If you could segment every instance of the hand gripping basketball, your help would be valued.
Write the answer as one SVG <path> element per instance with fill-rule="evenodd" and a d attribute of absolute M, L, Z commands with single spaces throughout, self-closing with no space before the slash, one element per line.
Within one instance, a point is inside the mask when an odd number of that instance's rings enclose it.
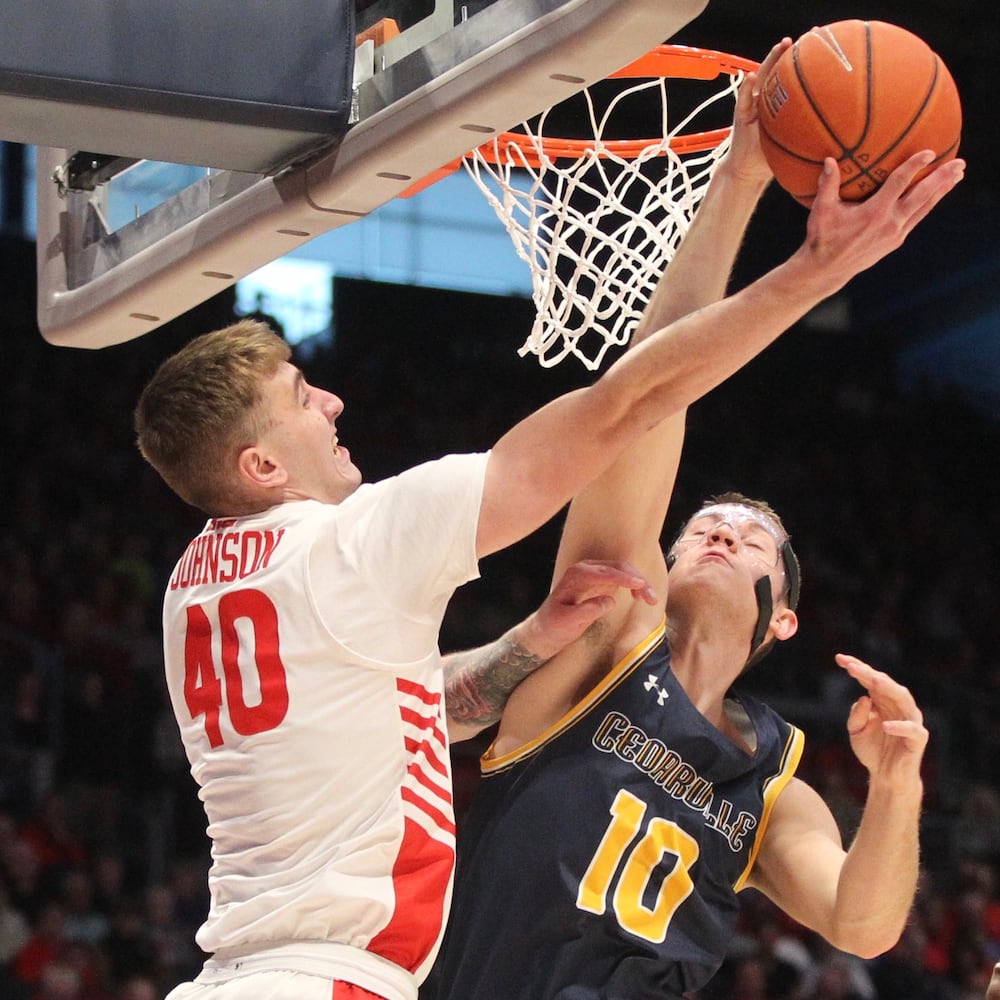
<path fill-rule="evenodd" d="M 921 38 L 898 26 L 877 21 L 846 20 L 810 30 L 796 41 L 761 80 L 760 125 L 762 147 L 778 183 L 806 207 L 814 199 L 825 156 L 836 158 L 840 173 L 840 196 L 846 200 L 862 200 L 876 191 L 895 168 L 919 150 L 932 149 L 937 155 L 916 180 L 957 155 L 962 127 L 961 105 L 955 83 L 940 57 Z"/>

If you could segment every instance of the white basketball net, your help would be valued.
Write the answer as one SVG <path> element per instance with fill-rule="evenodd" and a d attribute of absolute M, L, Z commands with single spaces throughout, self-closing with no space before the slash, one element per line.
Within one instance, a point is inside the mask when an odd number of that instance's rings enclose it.
<path fill-rule="evenodd" d="M 725 84 L 675 124 L 668 123 L 667 82 L 664 78 L 648 79 L 622 90 L 599 118 L 589 89 L 582 92 L 595 139 L 579 157 L 551 159 L 542 144 L 550 111 L 520 126 L 531 152 L 494 140 L 464 157 L 465 167 L 505 225 L 518 255 L 531 269 L 536 320 L 519 355 L 534 354 L 543 367 L 554 366 L 572 353 L 590 370 L 597 370 L 610 347 L 627 344 L 657 281 L 686 232 L 715 167 L 728 147 L 729 139 L 708 151 L 677 154 L 669 144 L 677 137 L 696 131 L 705 111 L 720 102 L 733 102 L 743 74 L 721 75 Z M 617 112 L 634 96 L 659 89 L 662 138 L 643 148 L 635 159 L 618 155 L 604 139 Z"/>

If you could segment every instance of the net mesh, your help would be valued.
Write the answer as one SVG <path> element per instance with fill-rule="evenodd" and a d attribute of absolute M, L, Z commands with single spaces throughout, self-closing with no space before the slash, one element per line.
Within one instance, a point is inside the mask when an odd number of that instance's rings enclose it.
<path fill-rule="evenodd" d="M 518 127 L 516 140 L 505 134 L 466 155 L 463 164 L 508 231 L 518 255 L 531 269 L 536 319 L 519 355 L 534 354 L 543 367 L 551 367 L 573 354 L 590 370 L 598 369 L 609 349 L 627 344 L 658 279 L 685 234 L 715 168 L 729 146 L 729 128 L 703 129 L 723 108 L 728 123 L 743 72 L 724 72 L 705 97 L 706 80 L 696 102 L 670 121 L 666 78 L 622 82 L 622 89 L 601 108 L 592 88 L 583 89 L 575 100 L 584 106 L 586 140 L 559 141 L 546 134 L 557 129 L 552 109 Z M 642 102 L 646 123 L 651 96 L 659 110 L 659 137 L 645 142 L 611 137 L 634 117 L 635 102 Z"/>

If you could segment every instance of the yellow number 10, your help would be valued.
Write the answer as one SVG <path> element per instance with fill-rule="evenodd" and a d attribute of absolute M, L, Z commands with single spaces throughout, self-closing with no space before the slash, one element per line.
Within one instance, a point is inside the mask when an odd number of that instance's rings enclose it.
<path fill-rule="evenodd" d="M 624 864 L 614 889 L 612 905 L 620 925 L 631 933 L 650 941 L 661 942 L 665 939 L 670 921 L 679 906 L 691 893 L 693 886 L 689 871 L 699 855 L 698 843 L 673 822 L 655 816 L 650 820 L 640 840 L 629 850 L 639 831 L 646 812 L 646 804 L 627 791 L 620 789 L 610 809 L 612 819 L 580 885 L 577 901 L 578 908 L 597 914 L 605 913 L 609 889 L 624 857 Z M 664 877 L 652 909 L 642 902 L 655 868 L 668 853 L 675 858 L 673 869 Z"/>

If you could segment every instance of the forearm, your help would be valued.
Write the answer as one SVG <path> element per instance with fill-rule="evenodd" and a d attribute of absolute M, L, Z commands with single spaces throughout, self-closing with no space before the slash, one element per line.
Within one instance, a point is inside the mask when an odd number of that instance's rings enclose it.
<path fill-rule="evenodd" d="M 639 600 L 652 605 L 656 599 L 647 579 L 632 566 L 621 561 L 583 560 L 568 568 L 559 578 L 539 608 L 493 643 L 468 651 L 447 656 L 444 663 L 446 706 L 451 740 L 467 739 L 499 720 L 510 695 L 522 681 L 582 636 L 600 631 L 600 619 L 616 606 L 616 595 L 623 594 L 623 600 Z"/>
<path fill-rule="evenodd" d="M 748 223 L 767 185 L 767 179 L 743 177 L 731 162 L 724 160 L 716 169 L 706 193 L 663 278 L 658 284 L 632 337 L 631 344 L 636 345 L 656 330 L 691 312 L 723 297 Z"/>
<path fill-rule="evenodd" d="M 900 211 L 899 188 L 921 161 L 916 157 L 909 161 L 905 176 L 892 178 L 900 183 L 879 193 L 888 197 L 877 203 L 873 198 L 862 205 L 844 206 L 836 197 L 837 172 L 831 159 L 824 168 L 821 190 L 808 221 L 806 240 L 789 259 L 735 295 L 701 309 L 664 329 L 651 334 L 609 370 L 628 384 L 631 377 L 655 379 L 657 373 L 667 373 L 666 379 L 649 394 L 668 413 L 687 406 L 744 365 L 824 299 L 839 291 L 855 276 L 901 245 L 912 227 L 956 181 L 946 175 L 928 177 L 938 188 L 909 215 Z M 642 374 L 628 367 L 629 363 L 643 365 Z M 643 397 L 632 388 L 625 398 Z"/>
<path fill-rule="evenodd" d="M 518 625 L 492 643 L 472 650 L 451 654 L 444 659 L 446 708 L 450 737 L 453 742 L 468 739 L 499 720 L 510 694 L 518 684 L 542 665 L 546 658 L 522 645 Z"/>
<path fill-rule="evenodd" d="M 603 410 L 611 435 L 620 429 L 615 418 L 620 411 L 623 426 L 633 429 L 638 422 L 651 425 L 693 403 L 745 365 L 828 296 L 839 290 L 853 275 L 846 270 L 820 264 L 817 252 L 802 248 L 794 256 L 734 295 L 706 306 L 674 322 L 669 329 L 652 336 L 624 355 L 594 387 L 607 392 Z M 645 419 L 636 416 L 645 409 Z"/>
<path fill-rule="evenodd" d="M 488 467 L 476 545 L 480 558 L 520 539 L 553 516 L 577 491 L 606 469 L 623 450 L 667 417 L 684 409 L 742 367 L 815 306 L 902 243 L 908 233 L 959 180 L 965 163 L 955 160 L 938 168 L 903 196 L 903 191 L 920 169 L 928 165 L 930 152 L 912 157 L 867 201 L 849 206 L 839 201 L 836 161 L 828 160 L 807 224 L 807 239 L 791 258 L 739 292 L 658 330 L 627 352 L 589 389 L 571 392 L 524 419 L 495 444 Z"/>
<path fill-rule="evenodd" d="M 847 854 L 838 883 L 834 943 L 843 950 L 868 958 L 884 953 L 894 946 L 902 933 L 914 900 L 919 872 L 919 826 L 922 792 L 922 782 L 917 778 L 902 787 L 886 788 L 870 787 L 863 817 L 856 836 Z"/>
<path fill-rule="evenodd" d="M 610 465 L 609 456 L 615 457 L 663 420 L 689 406 L 749 362 L 810 309 L 842 284 L 807 254 L 800 253 L 731 297 L 711 304 L 658 331 L 627 352 L 591 387 L 565 394 L 516 425 L 494 447 L 488 469 L 476 549 L 480 557 L 507 546 L 551 518 L 571 497 Z"/>

